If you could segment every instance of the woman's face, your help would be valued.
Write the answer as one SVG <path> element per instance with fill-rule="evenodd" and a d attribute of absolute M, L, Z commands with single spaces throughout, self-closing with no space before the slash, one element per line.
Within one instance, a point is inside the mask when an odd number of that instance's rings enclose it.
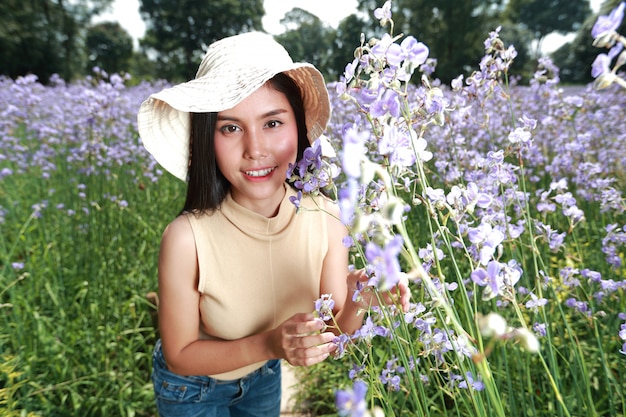
<path fill-rule="evenodd" d="M 236 202 L 245 207 L 268 217 L 274 216 L 280 202 L 284 196 L 284 184 L 289 163 L 294 163 L 297 155 L 298 137 L 297 125 L 293 110 L 284 94 L 276 90 L 267 83 L 230 110 L 218 112 L 215 134 L 215 147 L 216 159 L 219 169 L 231 185 L 231 195 Z"/>

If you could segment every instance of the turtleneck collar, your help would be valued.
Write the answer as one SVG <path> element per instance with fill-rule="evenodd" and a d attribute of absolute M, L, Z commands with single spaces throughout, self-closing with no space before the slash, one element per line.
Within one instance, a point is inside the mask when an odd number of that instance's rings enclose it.
<path fill-rule="evenodd" d="M 262 236 L 271 236 L 279 233 L 286 228 L 296 214 L 296 208 L 288 198 L 297 194 L 289 185 L 285 184 L 286 192 L 279 206 L 277 214 L 273 217 L 269 218 L 255 212 L 242 206 L 234 201 L 230 193 L 228 193 L 218 210 L 230 222 L 247 234 L 252 234 Z"/>

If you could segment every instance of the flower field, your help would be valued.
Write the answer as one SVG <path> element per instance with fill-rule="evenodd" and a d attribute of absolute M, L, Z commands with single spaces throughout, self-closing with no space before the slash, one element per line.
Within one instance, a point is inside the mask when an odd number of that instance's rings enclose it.
<path fill-rule="evenodd" d="M 352 261 L 356 267 L 366 267 L 372 279 L 363 290 L 382 295 L 400 279 L 408 279 L 412 293 L 411 310 L 364 306 L 365 326 L 355 334 L 338 337 L 338 357 L 317 366 L 299 369 L 299 404 L 313 415 L 503 416 L 626 416 L 626 125 L 626 89 L 611 81 L 601 88 L 560 86 L 557 69 L 545 58 L 527 87 L 508 77 L 516 50 L 500 41 L 497 30 L 488 35 L 478 71 L 445 87 L 431 79 L 427 47 L 413 38 L 387 36 L 361 45 L 342 82 L 329 83 L 333 112 L 327 135 L 336 152 L 312 152 L 307 166 L 294 174 L 303 192 L 327 192 L 336 195 L 351 234 Z M 141 145 L 135 127 L 139 103 L 165 83 L 140 83 L 98 71 L 89 79 L 67 85 L 59 79 L 44 87 L 33 77 L 0 80 L 0 411 L 1 416 L 153 416 L 155 411 L 149 374 L 152 348 L 157 337 L 145 293 L 155 290 L 158 246 L 162 230 L 181 209 L 185 184 L 162 172 Z M 330 295 L 310 306 L 322 310 Z M 606 60 L 597 77 L 611 73 Z M 392 18 L 379 9 L 379 20 Z"/>

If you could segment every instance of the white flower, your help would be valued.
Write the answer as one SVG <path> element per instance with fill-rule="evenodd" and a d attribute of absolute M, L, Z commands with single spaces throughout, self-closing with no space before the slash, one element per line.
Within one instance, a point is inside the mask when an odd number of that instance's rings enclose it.
<path fill-rule="evenodd" d="M 501 315 L 491 312 L 485 316 L 481 315 L 477 316 L 477 324 L 482 336 L 487 338 L 494 337 L 501 337 L 507 333 L 507 324 L 505 319 Z"/>
<path fill-rule="evenodd" d="M 520 346 L 528 352 L 535 353 L 539 352 L 540 348 L 539 340 L 537 338 L 534 333 L 529 330 L 525 328 L 517 328 L 514 333 L 514 337 L 520 342 Z"/>

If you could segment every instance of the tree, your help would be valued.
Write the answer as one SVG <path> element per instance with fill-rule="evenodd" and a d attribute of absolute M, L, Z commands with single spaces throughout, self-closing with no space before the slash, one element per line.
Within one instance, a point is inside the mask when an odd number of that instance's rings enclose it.
<path fill-rule="evenodd" d="M 591 72 L 591 66 L 598 54 L 608 52 L 604 49 L 598 48 L 592 45 L 593 40 L 591 36 L 591 30 L 599 15 L 608 15 L 623 0 L 607 0 L 602 5 L 598 13 L 589 16 L 579 28 L 574 39 L 562 46 L 552 54 L 553 61 L 560 69 L 560 77 L 563 82 L 577 84 L 585 84 L 592 81 Z M 626 19 L 617 31 L 623 34 L 626 30 Z"/>
<path fill-rule="evenodd" d="M 86 46 L 88 53 L 88 65 L 87 70 L 90 71 L 95 65 L 110 73 L 128 72 L 130 60 L 133 54 L 133 41 L 131 35 L 116 22 L 104 22 L 95 25 L 89 28 L 86 39 Z"/>
<path fill-rule="evenodd" d="M 300 8 L 295 8 L 288 12 L 280 22 L 287 30 L 281 34 L 274 37 L 287 50 L 294 61 L 308 62 L 316 66 L 324 75 L 326 79 L 335 75 L 329 72 L 329 63 L 332 52 L 332 43 L 334 36 L 334 30 L 326 25 L 316 16 Z"/>
<path fill-rule="evenodd" d="M 469 75 L 484 53 L 483 41 L 487 38 L 489 32 L 498 26 L 503 6 L 501 0 L 397 0 L 392 3 L 392 18 L 395 24 L 394 33 L 402 33 L 413 36 L 428 46 L 430 50 L 430 57 L 437 59 L 437 68 L 434 75 L 446 84 L 461 74 Z M 373 12 L 380 2 L 375 0 L 359 0 L 359 9 L 373 17 Z M 376 20 L 372 17 L 374 24 L 370 29 L 376 33 L 381 33 Z"/>
<path fill-rule="evenodd" d="M 140 43 L 142 47 L 155 53 L 161 76 L 172 81 L 183 81 L 193 78 L 206 45 L 224 37 L 254 30 L 262 30 L 262 18 L 265 13 L 262 0 L 250 0 L 242 3 L 232 0 L 213 0 L 209 2 L 198 0 L 141 0 L 140 13 L 146 24 L 146 34 Z"/>
<path fill-rule="evenodd" d="M 294 8 L 285 15 L 281 22 L 286 29 L 285 33 L 275 36 L 276 40 L 286 48 L 295 61 L 303 61 L 312 63 L 321 71 L 327 82 L 338 81 L 343 73 L 346 65 L 354 59 L 354 51 L 359 44 L 361 34 L 367 26 L 366 22 L 354 14 L 343 19 L 339 24 L 337 29 L 327 26 L 316 16 L 300 8 Z"/>
<path fill-rule="evenodd" d="M 510 0 L 506 10 L 506 15 L 511 21 L 520 23 L 530 30 L 533 34 L 537 42 L 535 57 L 539 58 L 543 40 L 546 35 L 554 32 L 564 34 L 573 32 L 580 28 L 582 23 L 591 13 L 591 11 L 588 0 Z"/>
<path fill-rule="evenodd" d="M 343 19 L 338 26 L 333 41 L 333 50 L 329 64 L 329 73 L 332 74 L 331 79 L 338 80 L 344 73 L 346 65 L 354 60 L 354 54 L 355 50 L 360 44 L 361 34 L 366 32 L 367 22 L 354 13 Z"/>
<path fill-rule="evenodd" d="M 81 74 L 84 67 L 83 38 L 85 30 L 93 16 L 99 14 L 111 4 L 112 0 L 34 0 L 30 1 L 4 0 L 0 4 L 0 73 L 13 77 L 28 74 L 36 74 L 42 82 L 46 82 L 52 73 L 57 73 L 67 81 Z"/>

